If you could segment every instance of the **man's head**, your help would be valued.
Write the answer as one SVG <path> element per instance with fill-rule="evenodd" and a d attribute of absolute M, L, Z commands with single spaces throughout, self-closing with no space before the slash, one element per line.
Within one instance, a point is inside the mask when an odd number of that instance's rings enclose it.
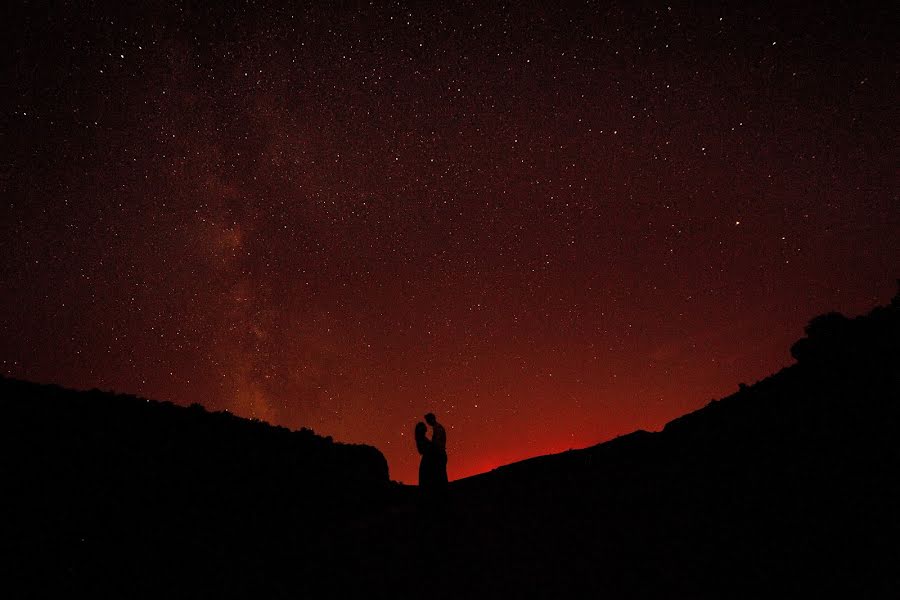
<path fill-rule="evenodd" d="M 424 416 L 425 420 L 428 424 L 433 426 L 436 422 L 436 418 L 434 414 L 429 412 Z"/>

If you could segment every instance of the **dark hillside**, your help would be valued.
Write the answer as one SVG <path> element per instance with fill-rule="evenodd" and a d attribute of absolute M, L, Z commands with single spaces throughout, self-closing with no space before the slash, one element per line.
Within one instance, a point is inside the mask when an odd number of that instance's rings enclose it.
<path fill-rule="evenodd" d="M 187 407 L 96 391 L 80 392 L 0 378 L 0 439 L 2 444 L 6 541 L 12 543 L 19 566 L 12 575 L 23 589 L 36 589 L 52 581 L 64 589 L 70 584 L 80 589 L 107 589 L 112 583 L 126 598 L 140 591 L 170 590 L 192 580 L 211 578 L 212 589 L 281 584 L 277 581 L 257 582 L 257 578 L 279 564 L 282 549 L 292 548 L 291 561 L 304 554 L 337 518 L 348 519 L 377 509 L 389 485 L 387 462 L 376 448 L 335 443 L 308 430 L 293 431 L 223 413 L 208 413 L 198 404 Z M 260 560 L 267 562 L 264 571 L 253 566 Z"/>

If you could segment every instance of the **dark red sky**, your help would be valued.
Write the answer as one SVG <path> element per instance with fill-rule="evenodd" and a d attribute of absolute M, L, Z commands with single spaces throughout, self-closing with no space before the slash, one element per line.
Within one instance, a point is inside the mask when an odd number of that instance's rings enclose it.
<path fill-rule="evenodd" d="M 890 2 L 875 7 L 736 3 L 714 9 L 678 4 L 472 4 L 463 9 L 345 2 L 335 9 L 290 9 L 257 2 L 204 9 L 200 3 L 148 2 L 141 11 L 101 2 L 49 7 L 25 2 L 8 9 L 3 57 L 0 367 L 6 375 L 82 388 L 94 387 L 222 409 L 381 448 L 396 479 L 414 483 L 418 458 L 410 435 L 416 421 L 430 409 L 448 426 L 451 479 L 525 457 L 589 445 L 638 428 L 651 429 L 791 363 L 788 349 L 810 317 L 830 309 L 856 314 L 891 298 L 900 263 L 897 139 L 897 48 Z"/>

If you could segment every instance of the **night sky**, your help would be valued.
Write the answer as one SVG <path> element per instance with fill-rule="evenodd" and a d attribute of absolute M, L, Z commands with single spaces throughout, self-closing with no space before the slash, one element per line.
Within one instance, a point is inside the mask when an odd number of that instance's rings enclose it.
<path fill-rule="evenodd" d="M 381 449 L 396 480 L 415 482 L 418 462 L 412 427 L 430 409 L 447 428 L 452 480 L 526 457 L 590 445 L 639 428 L 651 429 L 793 362 L 788 350 L 810 317 L 834 309 L 853 315 L 891 299 L 900 270 L 896 16 L 890 2 L 761 6 L 647 3 L 468 3 L 462 7 L 342 2 L 328 9 L 216 2 L 60 3 L 18 2 L 6 9 L 0 120 L 0 253 L 0 366 L 4 375 L 79 388 L 97 388 L 222 410 Z"/>

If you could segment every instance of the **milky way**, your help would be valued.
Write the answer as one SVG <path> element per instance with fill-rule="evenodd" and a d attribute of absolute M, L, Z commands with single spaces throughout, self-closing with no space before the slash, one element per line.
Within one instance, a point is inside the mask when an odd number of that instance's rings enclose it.
<path fill-rule="evenodd" d="M 414 483 L 418 458 L 410 436 L 415 422 L 432 409 L 448 428 L 451 479 L 514 460 L 591 444 L 640 428 L 650 429 L 792 362 L 787 350 L 809 317 L 831 309 L 856 314 L 891 298 L 900 263 L 900 203 L 897 196 L 897 50 L 889 2 L 867 7 L 804 6 L 703 8 L 673 4 L 482 4 L 457 9 L 350 3 L 327 9 L 226 2 L 229 8 L 153 2 L 140 9 L 112 4 L 10 7 L 2 100 L 2 373 L 80 388 L 96 387 L 221 410 L 379 447 L 390 462 L 392 478 Z"/>

